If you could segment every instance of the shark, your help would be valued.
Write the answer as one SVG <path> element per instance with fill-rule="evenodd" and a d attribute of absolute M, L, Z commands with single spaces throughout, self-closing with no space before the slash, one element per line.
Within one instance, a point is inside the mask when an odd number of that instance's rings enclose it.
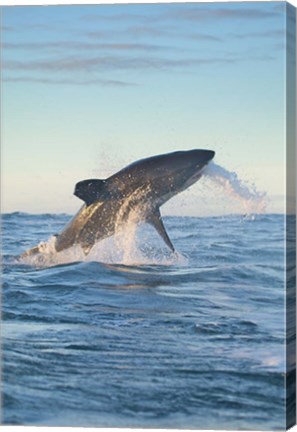
<path fill-rule="evenodd" d="M 160 211 L 160 207 L 173 197 L 191 186 L 200 179 L 206 166 L 215 157 L 215 152 L 211 150 L 193 149 L 194 150 L 178 151 L 154 156 L 135 161 L 109 177 L 105 179 L 88 179 L 80 181 L 75 185 L 74 195 L 83 201 L 83 205 L 76 214 L 59 234 L 55 234 L 55 251 L 59 252 L 77 245 L 81 246 L 86 256 L 97 242 L 111 236 L 120 230 L 124 228 L 132 214 L 135 223 L 147 223 L 153 226 L 171 251 L 175 253 L 175 248 L 166 230 Z M 22 258 L 41 252 L 39 244 L 22 254 Z"/>

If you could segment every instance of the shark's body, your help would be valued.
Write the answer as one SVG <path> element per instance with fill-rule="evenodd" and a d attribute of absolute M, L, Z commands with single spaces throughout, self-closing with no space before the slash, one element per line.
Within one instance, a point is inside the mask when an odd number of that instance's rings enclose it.
<path fill-rule="evenodd" d="M 152 157 L 135 162 L 105 180 L 94 179 L 86 180 L 77 183 L 74 194 L 85 202 L 83 206 L 59 235 L 56 236 L 55 249 L 59 252 L 79 244 L 87 255 L 96 242 L 112 235 L 123 227 L 132 213 L 135 222 L 147 222 L 154 226 L 169 248 L 174 252 L 174 247 L 164 227 L 159 208 L 172 197 L 195 183 L 201 177 L 203 169 L 214 156 L 215 152 L 207 150 L 192 150 L 188 151 L 181 151 Z M 39 245 L 22 254 L 26 256 L 39 253 Z"/>

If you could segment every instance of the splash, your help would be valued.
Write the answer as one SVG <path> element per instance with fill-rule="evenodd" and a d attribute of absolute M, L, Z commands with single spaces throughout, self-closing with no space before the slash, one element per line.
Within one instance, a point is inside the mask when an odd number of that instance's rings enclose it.
<path fill-rule="evenodd" d="M 93 262 L 95 261 L 106 264 L 118 264 L 128 266 L 149 266 L 153 265 L 162 266 L 185 266 L 188 262 L 187 257 L 178 252 L 173 253 L 165 248 L 150 245 L 150 238 L 145 238 L 140 227 L 128 222 L 125 230 L 118 232 L 113 236 L 100 241 L 95 244 L 87 256 L 79 245 L 77 245 L 57 253 L 54 246 L 56 238 L 52 236 L 47 242 L 43 242 L 39 245 L 40 249 L 40 253 L 24 257 L 18 259 L 19 263 L 41 268 L 67 264 L 75 262 Z"/>
<path fill-rule="evenodd" d="M 267 197 L 266 193 L 260 192 L 256 189 L 255 185 L 250 185 L 239 178 L 236 172 L 231 172 L 221 166 L 211 162 L 204 171 L 204 175 L 213 182 L 214 185 L 222 188 L 227 195 L 232 199 L 236 200 L 245 215 L 260 214 L 265 212 L 267 204 Z"/>
<path fill-rule="evenodd" d="M 99 241 L 93 246 L 88 255 L 85 255 L 84 251 L 79 245 L 75 245 L 58 253 L 55 248 L 56 237 L 51 237 L 47 242 L 43 242 L 38 245 L 39 253 L 22 257 L 18 262 L 36 267 L 48 267 L 67 264 L 75 262 L 90 262 L 95 261 L 106 264 L 118 264 L 128 266 L 173 266 L 171 265 L 182 266 L 187 265 L 188 261 L 186 257 L 178 252 L 173 253 L 165 246 L 163 246 L 162 241 L 154 231 L 153 228 L 149 229 L 146 224 L 140 223 L 141 215 L 136 211 L 128 211 L 129 201 L 122 206 L 119 213 L 116 231 L 114 235 Z M 123 224 L 122 218 L 125 214 L 125 223 Z"/>

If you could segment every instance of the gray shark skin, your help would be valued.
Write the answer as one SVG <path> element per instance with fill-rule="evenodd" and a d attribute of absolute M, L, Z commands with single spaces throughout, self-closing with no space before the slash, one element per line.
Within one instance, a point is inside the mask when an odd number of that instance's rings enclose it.
<path fill-rule="evenodd" d="M 159 210 L 161 205 L 199 180 L 206 165 L 213 159 L 215 152 L 210 150 L 191 150 L 187 151 L 180 151 L 151 157 L 134 162 L 105 180 L 93 179 L 84 180 L 76 184 L 74 195 L 86 202 L 60 234 L 56 236 L 55 249 L 59 252 L 79 244 L 87 255 L 95 243 L 112 235 L 124 227 L 131 216 L 135 223 L 145 222 L 153 225 L 168 247 L 174 252 L 174 247 L 165 229 Z M 25 252 L 22 256 L 29 256 L 40 252 L 39 245 Z"/>

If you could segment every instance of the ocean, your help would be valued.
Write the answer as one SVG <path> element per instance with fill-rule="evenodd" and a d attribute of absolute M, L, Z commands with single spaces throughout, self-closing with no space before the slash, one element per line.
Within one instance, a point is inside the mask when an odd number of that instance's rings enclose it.
<path fill-rule="evenodd" d="M 45 243 L 45 253 L 42 259 L 25 262 L 14 257 L 60 231 L 71 217 L 64 214 L 48 214 L 36 215 L 16 212 L 2 215 L 3 235 L 2 324 L 2 423 L 21 425 L 213 429 L 240 429 L 273 430 L 285 428 L 285 260 L 284 215 L 262 214 L 246 217 L 238 215 L 214 217 L 164 217 L 164 223 L 178 253 L 171 253 L 149 226 L 144 225 L 99 243 L 85 260 L 78 249 L 54 257 L 48 253 L 52 240 Z"/>

